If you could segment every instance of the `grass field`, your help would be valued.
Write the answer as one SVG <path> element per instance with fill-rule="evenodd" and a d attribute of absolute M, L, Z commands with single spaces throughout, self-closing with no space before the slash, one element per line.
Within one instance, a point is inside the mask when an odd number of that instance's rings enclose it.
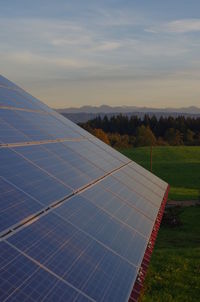
<path fill-rule="evenodd" d="M 141 299 L 142 302 L 195 302 L 200 301 L 200 252 L 200 206 L 195 207 L 181 208 L 180 210 L 180 217 L 181 225 L 172 228 L 163 225 L 160 230 L 150 264 L 145 282 L 144 295 Z"/>
<path fill-rule="evenodd" d="M 182 147 L 153 147 L 153 173 L 154 173 L 170 184 L 171 188 L 170 190 L 169 199 L 176 200 L 195 200 L 200 199 L 200 147 L 180 146 Z M 150 169 L 150 147 L 143 147 L 141 148 L 132 148 L 119 150 L 124 154 L 144 167 Z"/>

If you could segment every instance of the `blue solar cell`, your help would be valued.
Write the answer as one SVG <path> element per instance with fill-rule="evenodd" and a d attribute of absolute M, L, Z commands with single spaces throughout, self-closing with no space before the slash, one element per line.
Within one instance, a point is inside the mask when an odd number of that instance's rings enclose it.
<path fill-rule="evenodd" d="M 86 184 L 90 183 L 92 179 L 88 177 L 84 172 L 84 174 L 78 169 L 74 167 L 66 161 L 51 152 L 47 150 L 48 147 L 36 145 L 30 148 L 26 147 L 18 147 L 17 152 L 22 155 L 29 160 L 33 162 L 38 166 L 54 176 L 63 183 L 74 190 L 86 185 Z"/>
<path fill-rule="evenodd" d="M 19 90 L 18 90 L 21 96 L 29 102 L 33 104 L 35 106 L 37 106 L 37 110 L 45 111 L 46 112 L 50 114 L 54 113 L 56 111 L 54 111 L 46 105 L 39 100 L 28 93 L 22 89 L 18 87 Z"/>
<path fill-rule="evenodd" d="M 145 176 L 145 178 L 151 181 L 161 188 L 164 192 L 167 188 L 168 184 L 159 178 L 154 174 L 153 174 L 147 170 L 145 169 L 141 166 L 134 162 L 131 162 L 129 165 L 130 168 L 135 170 L 136 171 L 140 174 L 144 176 Z"/>
<path fill-rule="evenodd" d="M 78 155 L 77 151 L 71 149 L 67 147 L 67 144 L 59 143 L 53 143 L 55 144 L 51 144 L 45 145 L 45 149 L 55 154 L 60 158 L 66 162 L 67 162 L 91 178 L 94 179 L 101 177 L 106 173 L 101 169 L 92 164 L 90 161 L 85 158 L 83 153 Z M 79 145 L 77 141 L 76 143 L 77 145 L 76 150 L 79 150 Z"/>
<path fill-rule="evenodd" d="M 138 248 L 141 254 L 141 250 L 145 250 L 147 242 L 146 238 L 145 238 L 138 233 L 136 233 L 137 229 L 130 228 L 128 224 L 124 223 L 118 219 L 114 216 L 115 215 L 111 216 L 100 208 L 99 208 L 81 196 L 75 196 L 69 200 L 64 204 L 56 209 L 55 208 L 55 213 L 58 213 L 60 217 L 67 220 L 103 244 L 107 246 L 115 252 L 124 257 L 134 264 L 138 264 L 138 258 L 136 256 Z M 143 224 L 147 224 L 149 227 L 149 221 L 144 219 L 143 220 Z M 136 240 L 139 243 L 141 244 L 135 244 Z M 127 245 L 127 239 L 129 243 Z M 149 228 L 148 231 L 149 234 Z"/>
<path fill-rule="evenodd" d="M 125 201 L 131 206 L 135 207 L 138 211 L 142 213 L 148 217 L 153 221 L 154 221 L 157 215 L 158 209 L 158 207 L 153 204 L 148 200 L 148 196 L 143 196 L 136 192 L 135 188 L 131 189 L 126 186 L 125 183 L 120 182 L 120 181 L 112 176 L 109 176 L 101 181 L 101 183 L 105 189 L 107 189 L 114 194 L 115 194 L 120 198 Z"/>
<path fill-rule="evenodd" d="M 124 203 L 122 200 L 110 192 L 105 190 L 101 185 L 100 183 L 96 184 L 96 185 L 89 188 L 85 191 L 81 193 L 81 195 L 89 200 L 96 205 L 96 206 L 101 208 L 107 212 L 113 215 L 121 208 L 123 207 Z"/>
<path fill-rule="evenodd" d="M 21 132 L 12 126 L 8 124 L 8 123 L 4 121 L 0 118 L 0 142 L 3 143 L 8 144 L 6 143 L 11 143 L 24 142 L 31 141 L 31 139 L 29 138 Z"/>
<path fill-rule="evenodd" d="M 46 114 L 41 114 L 33 112 L 30 112 L 18 111 L 18 115 L 22 118 L 23 118 L 26 124 L 30 124 L 34 126 L 31 126 L 40 129 L 43 134 L 43 132 L 49 137 L 51 137 L 51 139 L 57 139 L 66 138 L 77 139 L 81 138 L 81 136 L 75 132 L 65 126 L 60 122 L 56 120 L 53 116 Z"/>
<path fill-rule="evenodd" d="M 90 301 L 89 296 L 88 298 L 81 294 L 81 293 L 52 274 L 46 271 L 16 250 L 4 242 L 0 242 L 0 260 L 5 259 L 2 264 L 0 268 L 0 301 L 20 302 L 23 301 L 56 301 L 75 301 L 77 298 L 81 301 Z"/>
<path fill-rule="evenodd" d="M 157 195 L 158 199 L 158 205 L 160 205 L 160 202 L 163 197 L 164 192 L 165 191 L 161 188 L 151 180 L 143 175 L 140 174 L 135 170 L 128 165 L 121 169 L 127 176 L 129 176 L 130 181 L 134 180 L 135 181 L 142 185 L 146 193 L 147 192 L 148 192 L 147 195 L 148 195 L 149 191 Z"/>
<path fill-rule="evenodd" d="M 161 201 L 161 197 L 151 190 L 143 185 L 143 184 L 130 177 L 129 175 L 125 174 L 126 168 L 125 166 L 124 168 L 116 172 L 113 176 L 117 179 L 122 183 L 124 184 L 129 188 L 133 190 L 140 196 L 144 197 L 146 199 L 156 207 L 160 207 Z M 164 193 L 163 191 L 162 198 Z"/>
<path fill-rule="evenodd" d="M 1 87 L 0 92 L 0 106 L 9 106 L 17 108 L 29 109 L 34 110 L 38 110 L 38 106 L 33 103 L 32 103 L 25 98 L 21 95 L 20 91 L 9 89 L 11 88 Z"/>
<path fill-rule="evenodd" d="M 82 155 L 89 161 L 106 172 L 110 172 L 110 171 L 120 167 L 121 163 L 117 160 L 102 150 L 97 150 L 99 149 L 95 147 L 95 145 L 88 141 L 72 142 L 71 143 L 70 141 L 62 143 L 66 146 L 70 148 L 75 152 L 80 153 L 78 154 Z"/>
<path fill-rule="evenodd" d="M 38 127 L 37 122 L 30 118 L 33 113 L 29 112 L 23 112 L 11 110 L 0 110 L 0 117 L 4 122 L 8 123 L 10 127 L 12 127 L 18 131 L 23 135 L 27 137 L 26 141 L 36 141 L 52 139 L 52 136 L 51 136 Z"/>
<path fill-rule="evenodd" d="M 18 223 L 22 222 L 22 220 L 28 217 L 41 210 L 43 207 L 40 203 L 35 200 L 9 183 L 7 181 L 0 177 L 0 193 L 1 191 L 0 198 L 0 232 Z"/>
<path fill-rule="evenodd" d="M 68 187 L 60 182 L 52 176 L 46 173 L 42 170 L 26 160 L 19 155 L 15 152 L 7 148 L 0 149 L 1 166 L 0 175 L 22 190 L 29 194 L 43 204 L 48 205 L 70 194 L 71 194 L 72 190 Z"/>
<path fill-rule="evenodd" d="M 102 150 L 106 151 L 107 153 L 118 160 L 123 164 L 125 164 L 131 161 L 129 160 L 131 159 L 129 159 L 121 153 L 117 151 L 97 138 L 93 136 L 92 138 L 92 142 Z"/>
<path fill-rule="evenodd" d="M 51 114 L 55 117 L 55 119 L 59 121 L 64 125 L 68 127 L 72 130 L 76 132 L 77 133 L 82 136 L 82 138 L 92 139 L 95 137 L 89 133 L 82 128 L 78 126 L 74 123 L 68 119 L 63 116 L 64 115 L 59 114 L 55 111 L 51 110 Z"/>
<path fill-rule="evenodd" d="M 0 83 L 1 87 L 2 85 L 6 87 L 15 88 L 13 89 L 17 88 L 17 85 L 10 81 L 6 78 L 1 75 L 0 76 Z"/>
<path fill-rule="evenodd" d="M 136 208 L 131 207 L 130 203 L 126 203 L 126 201 L 118 197 L 109 191 L 107 191 L 102 187 L 100 183 L 99 183 L 80 194 L 98 207 L 102 209 L 113 216 L 142 234 L 145 236 L 149 235 L 152 229 L 154 222 L 148 218 L 142 213 L 137 211 Z"/>

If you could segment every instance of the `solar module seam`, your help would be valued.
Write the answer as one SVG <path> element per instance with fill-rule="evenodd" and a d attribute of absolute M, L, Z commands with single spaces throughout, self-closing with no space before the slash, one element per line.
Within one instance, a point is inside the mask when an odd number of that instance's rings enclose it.
<path fill-rule="evenodd" d="M 64 125 L 66 126 L 66 122 L 65 124 L 61 119 L 58 118 L 58 113 L 52 110 L 51 114 L 50 112 L 49 115 L 53 116 L 56 120 L 60 122 Z M 87 138 L 88 139 L 87 137 L 82 134 L 81 133 L 81 132 L 76 129 L 73 128 L 75 127 L 70 127 L 72 126 L 68 124 L 68 127 L 74 131 L 75 132 L 82 136 Z M 61 115 L 62 118 L 66 118 L 65 117 Z M 71 122 L 70 119 L 69 121 Z"/>
<path fill-rule="evenodd" d="M 123 202 L 127 204 L 141 214 L 151 221 L 154 221 L 154 219 L 153 219 L 148 216 L 143 212 L 135 206 L 129 202 L 130 201 L 125 198 L 123 200 L 122 197 L 118 194 L 117 193 L 112 191 L 112 190 L 101 184 L 100 184 L 103 188 L 105 190 L 111 193 Z"/>
<path fill-rule="evenodd" d="M 63 146 L 67 149 L 69 149 L 78 155 L 86 161 L 88 162 L 97 168 L 101 170 L 102 170 L 102 171 L 107 173 L 105 169 L 102 169 L 104 168 L 98 165 L 92 161 L 90 160 L 86 157 L 80 153 L 79 153 L 75 150 L 69 146 L 66 146 L 64 143 Z M 88 140 L 87 138 L 84 140 L 82 141 L 86 141 Z"/>
<path fill-rule="evenodd" d="M 107 245 L 102 242 L 96 238 L 92 235 L 82 229 L 72 222 L 66 218 L 65 218 L 56 212 L 53 212 L 54 208 L 52 208 L 54 207 L 50 208 L 46 211 L 44 211 L 36 217 L 27 222 L 27 225 L 22 225 L 24 226 L 16 231 L 18 231 L 22 230 L 24 227 L 28 226 L 36 221 L 42 217 L 47 215 L 52 212 L 55 215 L 64 221 L 65 221 L 75 228 L 76 229 L 87 236 L 92 239 L 99 244 L 126 262 L 133 267 L 137 269 L 139 266 L 135 264 L 130 261 L 125 257 L 121 255 L 117 252 L 115 251 Z M 9 234 L 0 240 L 0 241 L 4 241 L 8 242 L 7 239 L 11 236 L 17 233 L 15 231 L 13 234 Z M 146 241 L 146 245 L 147 247 L 147 243 Z M 19 251 L 23 252 L 19 249 Z M 73 197 L 72 195 L 71 197 Z"/>
<path fill-rule="evenodd" d="M 0 110 L 7 110 L 20 111 L 29 112 L 38 113 L 46 115 L 50 115 L 46 112 L 41 110 L 37 110 L 25 108 L 21 108 L 17 107 L 9 106 L 0 105 Z"/>
<path fill-rule="evenodd" d="M 134 190 L 129 186 L 122 181 L 115 177 L 113 172 L 113 177 L 118 180 L 118 181 L 122 183 L 128 188 L 132 191 L 136 193 L 138 195 L 142 197 L 148 201 L 157 208 L 159 206 L 153 202 L 149 199 L 143 196 L 144 195 L 140 193 L 135 190 Z M 67 148 L 68 148 L 77 154 L 78 154 L 82 157 L 87 161 L 89 162 L 98 168 L 105 172 L 105 170 L 101 167 L 97 165 L 91 161 L 89 159 L 78 153 L 71 148 L 69 147 L 71 146 L 67 146 Z M 129 162 L 132 163 L 132 161 Z M 135 209 L 137 209 L 136 206 Z"/>
<path fill-rule="evenodd" d="M 87 138 L 62 138 L 60 139 L 56 139 L 36 141 L 31 141 L 15 143 L 0 143 L 0 147 L 5 148 L 11 148 L 20 147 L 36 145 L 43 145 L 52 143 L 67 142 L 67 141 L 74 142 L 87 141 Z"/>
<path fill-rule="evenodd" d="M 32 112 L 43 113 L 43 112 L 48 115 L 52 115 L 49 113 L 44 112 L 46 111 L 34 110 L 21 108 L 17 108 L 17 109 L 18 110 Z M 93 141 L 89 138 L 90 139 L 86 138 L 84 138 L 90 141 L 96 145 L 97 146 L 94 141 Z M 114 157 L 112 153 L 112 156 L 110 153 L 103 149 L 103 150 L 111 156 Z M 153 182 L 153 181 L 149 179 L 151 182 L 157 185 L 159 184 Z M 12 108 L 12 107 L 5 107 L 4 109 Z M 76 131 L 73 129 L 74 131 L 81 135 L 78 131 Z M 56 117 L 55 113 L 54 115 L 53 113 L 52 116 Z M 14 106 L 13 109 L 14 110 L 16 109 Z M 1 109 L 3 107 L 1 106 L 0 106 Z M 145 177 L 142 173 L 139 174 L 143 175 Z M 134 192 L 138 193 L 137 191 Z M 155 193 L 154 191 L 151 192 Z M 99 144 L 98 147 L 100 147 Z M 70 128 L 72 129 L 71 126 Z M 115 158 L 117 159 L 116 156 Z M 137 172 L 139 173 L 138 170 Z M 73 141 L 72 139 L 71 141 Z M 130 168 L 132 168 L 131 166 Z"/>
<path fill-rule="evenodd" d="M 105 209 L 101 207 L 95 203 L 90 199 L 88 197 L 84 196 L 84 198 L 88 200 L 89 202 L 93 204 L 98 208 L 100 209 L 107 214 L 122 224 L 128 227 L 129 228 L 131 228 L 134 232 L 138 233 L 138 234 L 146 239 L 147 239 L 147 236 L 146 236 L 139 231 L 133 227 L 129 225 L 125 222 L 124 222 L 120 219 L 109 212 Z M 78 193 L 80 194 L 83 192 Z"/>
<path fill-rule="evenodd" d="M 144 174 L 140 172 L 132 166 L 129 167 L 134 170 L 135 171 L 137 171 L 135 172 L 141 175 L 157 186 L 161 189 L 163 190 L 165 189 L 156 182 L 152 180 L 147 176 Z M 133 161 L 131 161 L 131 163 L 136 163 Z M 150 173 L 149 170 L 148 172 Z M 152 175 L 154 175 L 153 173 Z"/>
<path fill-rule="evenodd" d="M 10 148 L 10 150 L 11 150 L 17 154 L 21 157 L 26 161 L 30 163 L 30 164 L 34 166 L 45 173 L 46 174 L 52 178 L 53 178 L 57 181 L 63 185 L 67 188 L 73 190 L 71 191 L 75 190 L 69 185 L 68 185 L 64 182 L 58 178 L 54 175 L 50 173 L 46 170 L 35 163 L 20 153 L 15 150 L 14 148 Z"/>
<path fill-rule="evenodd" d="M 30 163 L 36 167 L 44 172 L 51 177 L 52 177 L 58 181 L 58 182 L 63 184 L 65 187 L 70 188 L 73 192 L 74 188 L 67 184 L 65 182 L 58 178 L 54 175 L 46 170 L 47 169 L 43 168 L 37 164 L 33 161 L 29 159 L 25 156 L 19 152 L 14 149 L 15 148 L 10 148 L 11 150 L 23 158 L 28 162 Z M 80 170 L 69 163 L 67 164 L 73 167 L 73 169 L 76 169 L 80 173 L 84 175 L 84 173 L 80 171 Z M 103 169 L 101 167 L 97 166 L 99 168 L 106 174 L 107 172 Z M 113 174 L 114 172 L 116 170 L 113 170 Z M 57 156 L 56 153 L 55 156 Z M 86 176 L 88 175 L 86 174 L 85 174 Z M 50 153 L 49 150 L 48 152 Z M 91 163 L 93 164 L 92 161 Z M 84 158 L 85 160 L 85 157 Z M 63 162 L 63 159 L 62 160 Z"/>
<path fill-rule="evenodd" d="M 137 269 L 139 269 L 139 266 L 135 264 L 130 261 L 125 257 L 121 255 L 117 252 L 115 251 L 111 248 L 99 240 L 92 235 L 91 235 L 76 225 L 72 223 L 72 222 L 55 212 L 53 212 L 53 208 L 49 210 L 51 212 L 58 217 L 64 221 L 65 221 L 71 225 L 76 229 L 87 236 L 88 237 L 92 239 L 96 242 L 102 246 L 107 250 L 108 250 L 120 258 L 127 263 L 133 267 Z M 8 243 L 13 247 L 14 247 L 20 252 L 23 254 L 23 253 L 32 259 L 34 259 L 25 252 L 29 251 L 27 250 L 24 252 L 20 249 L 11 244 L 9 241 L 6 240 L 11 236 L 9 236 L 3 239 L 3 240 Z M 33 223 L 38 220 L 40 218 L 48 214 L 49 213 L 45 212 L 41 214 L 40 217 L 36 217 L 33 222 Z M 147 241 L 146 244 L 145 246 L 147 246 Z M 32 223 L 28 224 L 28 225 L 32 224 Z M 36 259 L 35 261 L 37 261 Z"/>
<path fill-rule="evenodd" d="M 132 166 L 129 167 L 132 169 L 142 176 L 147 179 L 152 183 L 159 187 L 160 189 L 164 190 L 164 188 L 156 182 L 141 172 L 140 172 Z M 88 140 L 95 144 L 97 146 L 101 149 L 103 150 L 113 157 L 117 159 L 118 159 L 117 157 L 101 147 L 102 146 L 95 143 L 96 137 L 95 139 L 89 138 L 88 139 Z M 135 164 L 137 164 L 133 161 L 130 162 Z M 150 172 L 148 173 L 151 173 L 155 178 L 155 175 Z M 103 142 L 101 141 L 100 141 L 101 143 Z M 141 167 L 144 169 L 142 166 Z"/>
<path fill-rule="evenodd" d="M 93 138 L 91 134 L 90 133 L 91 138 L 90 136 L 89 138 L 81 134 L 81 132 L 73 128 L 69 125 L 68 126 L 68 127 L 80 135 L 84 137 L 85 137 L 96 146 L 100 148 L 102 150 L 108 154 L 112 157 L 118 160 L 123 163 L 124 163 L 121 159 L 117 158 L 117 157 L 106 150 L 99 145 L 95 143 L 95 140 L 98 138 Z M 64 125 L 66 126 L 66 122 L 65 124 L 61 119 L 58 118 L 58 113 L 53 111 L 53 109 L 51 115 L 53 116 Z M 85 130 L 81 128 L 83 130 L 86 132 Z M 64 118 L 62 115 L 61 116 Z M 102 142 L 101 140 L 100 142 Z M 77 127 L 78 129 L 78 126 Z"/>
<path fill-rule="evenodd" d="M 3 123 L 8 125 L 10 128 L 14 129 L 15 132 L 16 130 L 16 132 L 21 134 L 26 137 L 28 138 L 26 139 L 30 138 L 20 130 L 15 128 L 15 127 L 5 120 L 1 118 L 0 117 L 0 121 L 3 121 Z"/>
<path fill-rule="evenodd" d="M 36 218 L 37 218 L 45 213 L 45 214 L 51 210 L 52 209 L 59 206 L 72 197 L 84 191 L 93 186 L 112 174 L 116 169 L 115 169 L 113 171 L 109 172 L 101 177 L 93 181 L 79 189 L 75 190 L 71 193 L 61 199 L 51 203 L 47 206 L 49 207 L 45 207 L 38 212 L 30 218 L 29 216 L 28 220 L 26 220 L 24 218 L 23 223 L 14 224 L 16 225 L 15 228 L 9 227 L 7 230 L 6 228 L 6 232 L 1 232 L 0 239 L 0 241 L 5 238 L 9 237 L 18 231 L 22 228 L 24 227 Z M 117 169 L 118 170 L 120 170 L 122 167 L 127 165 L 128 164 L 124 164 L 124 165 L 118 168 Z M 35 199 L 35 198 L 28 194 L 30 196 Z M 24 191 L 22 190 L 21 190 L 22 192 Z"/>
<path fill-rule="evenodd" d="M 143 198 L 148 202 L 150 202 L 153 206 L 157 208 L 157 204 L 156 204 L 144 195 L 141 193 L 140 193 L 136 190 L 135 190 L 126 183 L 124 182 L 120 179 L 115 176 L 115 174 L 113 174 L 113 178 L 114 178 L 120 183 L 121 183 L 126 187 L 137 194 L 139 196 Z"/>
<path fill-rule="evenodd" d="M 6 122 L 3 118 L 1 119 L 5 122 L 16 131 L 16 129 L 19 133 L 24 134 L 22 135 L 28 138 L 26 139 L 30 139 L 30 135 L 29 135 L 25 133 L 24 133 L 23 129 L 20 129 L 20 130 L 16 128 L 7 121 Z M 33 125 L 31 121 L 31 125 L 35 127 L 35 130 L 37 130 L 44 134 L 45 135 L 46 135 L 52 138 L 53 140 L 54 138 L 55 137 L 47 132 L 45 131 L 47 130 L 42 129 L 36 125 L 35 124 Z M 30 123 L 30 121 L 26 118 L 22 117 L 16 110 L 14 110 L 16 115 L 17 116 L 25 122 Z M 47 112 L 46 115 L 49 115 Z M 37 111 L 36 115 L 38 113 Z M 31 113 L 33 112 L 28 112 Z"/>
<path fill-rule="evenodd" d="M 93 302 L 95 302 L 95 300 L 89 296 L 79 289 L 74 286 L 69 282 L 64 279 L 57 274 L 55 273 L 51 270 L 47 268 L 47 267 L 24 252 L 11 243 L 9 241 L 5 240 L 6 243 L 17 251 L 25 257 L 27 258 L 34 263 L 40 268 L 46 271 L 55 277 L 59 280 L 63 282 L 73 289 L 78 292 L 82 295 L 88 299 Z"/>
<path fill-rule="evenodd" d="M 13 87 L 4 85 L 0 85 L 0 88 L 4 88 L 15 92 L 19 92 L 21 95 L 23 99 L 24 97 L 23 93 L 24 95 L 24 93 L 27 94 L 27 92 L 21 88 L 16 86 L 17 87 Z M 40 106 L 39 105 L 41 102 L 37 99 L 35 98 L 36 101 L 34 103 L 34 101 L 27 98 L 24 99 L 32 104 L 36 105 Z M 37 110 L 40 112 L 47 114 L 49 114 L 49 113 L 43 110 Z M 38 102 L 39 104 L 36 103 Z"/>
<path fill-rule="evenodd" d="M 156 192 L 149 187 L 144 184 L 146 183 L 143 183 L 137 180 L 134 176 L 130 176 L 126 171 L 127 170 L 123 170 L 124 175 L 125 174 L 136 181 L 138 183 L 142 185 L 147 189 L 159 197 L 163 198 L 162 197 L 162 195 L 161 195 L 157 192 Z"/>
<path fill-rule="evenodd" d="M 30 139 L 30 137 L 21 130 L 20 130 L 15 127 L 10 123 L 2 118 L 1 119 L 2 121 L 8 125 L 13 129 L 15 130 L 13 131 L 16 131 L 24 136 L 25 138 Z M 35 127 L 42 132 L 44 131 L 42 129 Z M 17 114 L 17 111 L 16 114 L 17 115 L 18 115 L 20 119 L 21 117 L 21 116 Z"/>
<path fill-rule="evenodd" d="M 39 205 L 44 206 L 44 204 L 42 203 L 37 199 L 33 196 L 26 192 L 22 189 L 4 177 L 0 175 L 1 180 L 2 179 L 16 189 L 32 199 L 38 204 L 41 204 Z M 13 224 L 7 228 L 0 232 L 0 242 L 2 237 L 3 238 L 5 235 L 9 234 L 17 228 L 19 224 L 19 222 L 18 222 L 14 224 Z M 40 211 L 36 212 L 31 215 L 30 215 L 22 220 L 20 220 L 20 225 L 24 220 L 24 224 L 25 222 L 30 220 L 33 219 L 34 216 L 39 214 L 40 212 L 41 214 L 42 208 Z"/>

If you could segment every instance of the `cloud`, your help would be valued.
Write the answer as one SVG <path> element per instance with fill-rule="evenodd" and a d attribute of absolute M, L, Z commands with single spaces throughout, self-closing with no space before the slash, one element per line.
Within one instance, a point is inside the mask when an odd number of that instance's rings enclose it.
<path fill-rule="evenodd" d="M 196 32 L 200 32 L 200 19 L 184 19 L 180 20 L 177 20 L 155 26 L 150 27 L 145 30 L 147 32 L 154 33 L 158 33 L 162 32 L 167 33 L 185 33 Z"/>

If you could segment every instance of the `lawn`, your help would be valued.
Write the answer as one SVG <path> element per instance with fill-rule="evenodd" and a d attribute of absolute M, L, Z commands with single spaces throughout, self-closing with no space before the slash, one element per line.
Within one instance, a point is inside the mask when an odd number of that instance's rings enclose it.
<path fill-rule="evenodd" d="M 160 177 L 164 180 L 169 183 L 171 187 L 169 197 L 169 199 L 176 200 L 195 200 L 200 199 L 200 147 L 180 146 L 182 147 L 153 147 L 153 173 Z M 150 147 L 143 147 L 141 148 L 132 148 L 119 150 L 124 154 L 144 167 L 150 169 Z"/>
<path fill-rule="evenodd" d="M 140 301 L 145 302 L 190 302 L 194 302 L 199 301 L 200 293 L 200 231 L 200 206 L 195 207 L 181 208 L 178 212 L 181 224 L 173 228 L 162 224 L 157 240 L 156 245 L 154 250 L 145 282 L 144 293 Z"/>

